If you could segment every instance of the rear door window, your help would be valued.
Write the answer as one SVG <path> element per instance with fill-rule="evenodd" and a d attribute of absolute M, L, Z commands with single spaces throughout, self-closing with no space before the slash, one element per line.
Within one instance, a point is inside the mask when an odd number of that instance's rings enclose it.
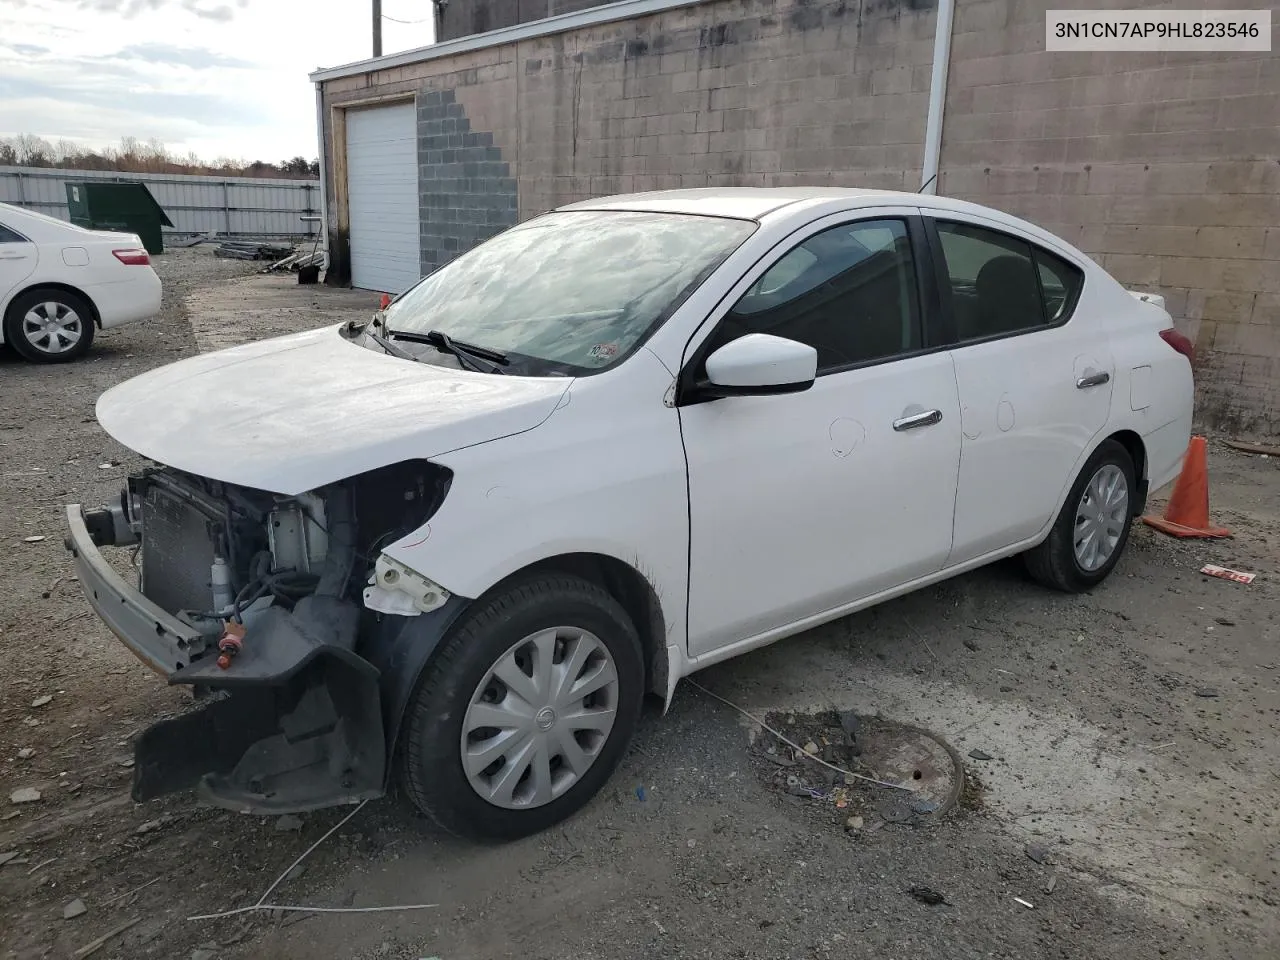
<path fill-rule="evenodd" d="M 15 231 L 0 223 L 0 243 L 25 243 L 29 241 Z"/>
<path fill-rule="evenodd" d="M 953 221 L 936 221 L 936 228 L 944 262 L 943 295 L 949 292 L 958 343 L 1030 332 L 1067 322 L 1083 283 L 1083 271 L 1061 258 L 1016 237 L 995 230 Z"/>

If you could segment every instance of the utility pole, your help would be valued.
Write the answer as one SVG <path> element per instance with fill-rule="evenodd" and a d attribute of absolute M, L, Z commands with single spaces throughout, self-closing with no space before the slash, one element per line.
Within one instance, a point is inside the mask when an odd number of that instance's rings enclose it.
<path fill-rule="evenodd" d="M 372 0 L 372 17 L 373 57 L 378 58 L 382 56 L 382 5 L 381 0 Z"/>

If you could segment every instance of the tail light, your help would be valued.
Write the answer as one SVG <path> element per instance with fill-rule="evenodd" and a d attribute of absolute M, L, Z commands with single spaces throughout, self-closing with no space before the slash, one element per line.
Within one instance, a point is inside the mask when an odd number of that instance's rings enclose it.
<path fill-rule="evenodd" d="M 1185 356 L 1193 365 L 1195 361 L 1195 349 L 1191 340 L 1173 328 L 1169 328 L 1160 331 L 1159 335 L 1172 349 Z"/>
<path fill-rule="evenodd" d="M 383 293 L 380 299 L 379 310 L 386 310 L 391 302 L 391 298 L 389 294 Z"/>
<path fill-rule="evenodd" d="M 137 248 L 131 248 L 129 249 L 120 249 L 112 251 L 113 255 L 123 264 L 128 265 L 150 265 L 149 253 L 145 249 Z"/>

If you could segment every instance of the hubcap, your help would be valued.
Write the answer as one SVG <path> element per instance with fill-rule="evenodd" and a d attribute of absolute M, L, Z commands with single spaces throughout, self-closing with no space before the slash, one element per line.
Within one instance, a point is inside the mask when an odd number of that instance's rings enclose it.
<path fill-rule="evenodd" d="M 51 301 L 34 305 L 23 317 L 23 332 L 29 343 L 39 351 L 49 354 L 59 354 L 70 350 L 80 341 L 83 332 L 81 319 L 76 312 L 65 304 Z"/>
<path fill-rule="evenodd" d="M 498 659 L 475 690 L 462 723 L 461 760 L 471 787 L 490 804 L 509 809 L 533 808 L 549 803 L 569 790 L 595 762 L 608 739 L 616 715 L 619 685 L 616 667 L 607 647 L 593 634 L 576 627 L 557 627 L 538 632 L 516 643 Z"/>
<path fill-rule="evenodd" d="M 1124 471 L 1114 464 L 1107 464 L 1100 468 L 1086 486 L 1077 509 L 1074 534 L 1074 556 L 1081 569 L 1092 573 L 1105 565 L 1114 553 L 1127 521 L 1129 495 Z"/>

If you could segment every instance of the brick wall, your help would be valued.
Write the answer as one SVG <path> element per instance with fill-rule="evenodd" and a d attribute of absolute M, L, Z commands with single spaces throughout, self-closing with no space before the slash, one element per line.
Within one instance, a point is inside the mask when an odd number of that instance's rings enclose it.
<path fill-rule="evenodd" d="M 1194 339 L 1198 353 L 1198 412 L 1203 425 L 1244 434 L 1277 435 L 1280 423 L 1280 56 L 1264 53 L 1044 53 L 1045 11 L 1062 5 L 1044 0 L 982 0 L 960 3 L 957 10 L 944 129 L 939 192 L 1006 209 L 1062 235 L 1090 254 L 1126 285 L 1162 293 L 1179 327 Z M 1239 8 L 1235 3 L 1199 2 L 1197 8 Z"/>
<path fill-rule="evenodd" d="M 856 185 L 915 190 L 920 181 L 936 0 L 717 0 L 665 13 L 487 49 L 326 83 L 330 105 L 407 92 L 449 98 L 486 154 L 442 175 L 427 158 L 443 147 L 420 125 L 423 193 L 442 178 L 481 209 L 489 192 L 508 199 L 514 182 L 520 220 L 571 200 L 626 191 L 710 185 Z M 1200 350 L 1200 414 L 1205 425 L 1262 436 L 1280 433 L 1280 59 L 1266 54 L 1051 54 L 1044 52 L 1044 0 L 961 0 L 956 19 L 938 191 L 1006 209 L 1060 233 L 1098 259 L 1127 285 L 1158 291 Z M 486 215 L 455 235 L 459 252 L 500 227 Z M 433 249 L 452 254 L 432 222 Z"/>

